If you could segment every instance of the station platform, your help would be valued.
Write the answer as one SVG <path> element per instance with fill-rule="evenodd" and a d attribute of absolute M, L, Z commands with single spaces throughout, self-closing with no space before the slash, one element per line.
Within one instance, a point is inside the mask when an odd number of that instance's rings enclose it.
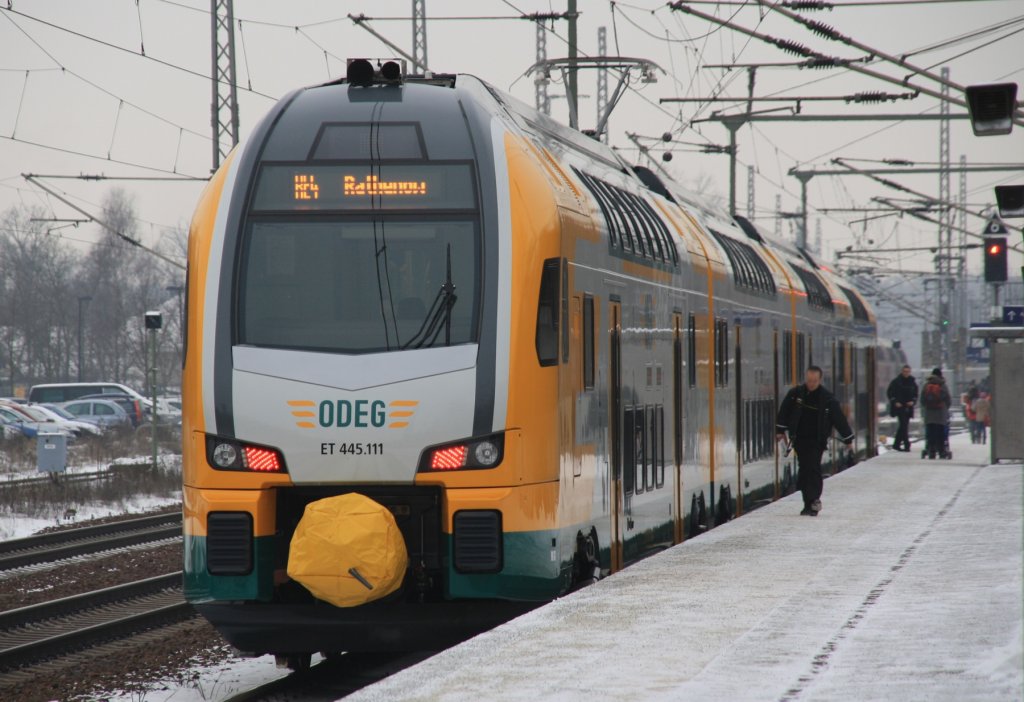
<path fill-rule="evenodd" d="M 826 480 L 820 516 L 799 516 L 801 497 L 793 494 L 477 637 L 350 696 L 348 700 L 630 700 L 850 700 L 1024 700 L 1024 560 L 1024 465 L 988 465 L 988 449 L 961 435 L 950 438 L 954 460 L 920 460 L 920 452 L 883 454 Z"/>

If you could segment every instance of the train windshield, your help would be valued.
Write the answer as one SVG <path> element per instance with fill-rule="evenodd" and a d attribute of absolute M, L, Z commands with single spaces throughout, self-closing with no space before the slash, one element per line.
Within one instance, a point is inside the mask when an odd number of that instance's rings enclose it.
<path fill-rule="evenodd" d="M 252 221 L 246 236 L 238 298 L 239 342 L 248 345 L 356 354 L 415 349 L 476 342 L 478 329 L 479 271 L 479 236 L 477 220 L 440 216 L 435 218 L 400 219 L 381 217 L 362 219 Z"/>

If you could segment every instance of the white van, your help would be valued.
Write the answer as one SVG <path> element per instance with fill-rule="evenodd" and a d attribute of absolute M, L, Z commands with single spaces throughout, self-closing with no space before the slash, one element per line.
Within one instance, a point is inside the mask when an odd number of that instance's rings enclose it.
<path fill-rule="evenodd" d="M 40 384 L 31 387 L 28 398 L 31 403 L 61 403 L 68 402 L 87 395 L 106 394 L 120 394 L 127 395 L 138 401 L 142 406 L 148 409 L 152 403 L 145 397 L 126 385 L 110 382 L 86 382 L 78 383 Z"/>

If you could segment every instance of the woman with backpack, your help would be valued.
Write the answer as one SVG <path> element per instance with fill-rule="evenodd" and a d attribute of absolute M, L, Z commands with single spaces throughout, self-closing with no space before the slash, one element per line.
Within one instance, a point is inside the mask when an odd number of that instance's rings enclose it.
<path fill-rule="evenodd" d="M 951 396 L 947 387 L 940 368 L 934 368 L 931 375 L 927 378 L 921 391 L 920 404 L 922 411 L 922 421 L 925 426 L 926 447 L 922 452 L 922 459 L 926 456 L 930 459 L 952 457 L 948 450 L 946 432 L 949 420 L 949 410 L 951 403 Z"/>

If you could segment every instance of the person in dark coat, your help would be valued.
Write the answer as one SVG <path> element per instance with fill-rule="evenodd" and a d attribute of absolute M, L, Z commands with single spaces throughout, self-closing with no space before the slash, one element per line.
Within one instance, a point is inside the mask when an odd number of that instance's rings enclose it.
<path fill-rule="evenodd" d="M 899 375 L 891 381 L 886 392 L 890 405 L 890 414 L 898 419 L 898 428 L 894 440 L 894 451 L 910 452 L 909 429 L 909 422 L 914 414 L 914 407 L 918 398 L 918 387 L 909 365 L 904 365 Z"/>
<path fill-rule="evenodd" d="M 922 421 L 925 425 L 926 445 L 922 458 L 926 455 L 930 459 L 934 459 L 937 455 L 944 459 L 947 453 L 946 442 L 946 433 L 949 420 L 949 409 L 951 405 L 951 396 L 942 374 L 941 368 L 935 368 L 925 382 L 921 390 L 920 403 L 922 410 Z"/>
<path fill-rule="evenodd" d="M 804 505 L 801 515 L 816 516 L 822 507 L 820 498 L 823 490 L 823 479 L 821 471 L 821 459 L 833 430 L 839 433 L 841 441 L 848 447 L 852 445 L 854 434 L 837 400 L 821 383 L 823 371 L 819 366 L 810 366 L 806 372 L 804 384 L 792 388 L 786 395 L 779 408 L 776 425 L 777 439 L 784 439 L 788 433 L 790 442 L 797 454 L 798 466 L 797 484 L 802 493 Z"/>

